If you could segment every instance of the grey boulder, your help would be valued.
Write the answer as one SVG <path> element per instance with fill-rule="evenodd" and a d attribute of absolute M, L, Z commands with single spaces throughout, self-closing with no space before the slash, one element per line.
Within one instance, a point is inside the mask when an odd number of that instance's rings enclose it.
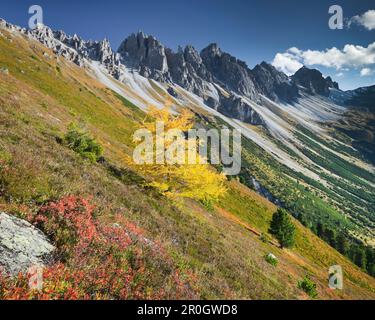
<path fill-rule="evenodd" d="M 41 231 L 26 221 L 2 212 L 0 214 L 0 267 L 3 272 L 12 276 L 16 276 L 19 272 L 26 273 L 30 267 L 46 265 L 52 258 L 52 254 L 55 248 Z"/>

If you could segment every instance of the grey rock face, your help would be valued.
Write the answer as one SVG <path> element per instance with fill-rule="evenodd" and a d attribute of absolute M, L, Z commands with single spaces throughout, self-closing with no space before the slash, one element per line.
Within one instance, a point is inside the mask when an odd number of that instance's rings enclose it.
<path fill-rule="evenodd" d="M 259 124 L 263 121 L 254 110 L 231 92 L 242 94 L 254 100 L 259 99 L 251 72 L 244 62 L 238 60 L 228 54 L 223 52 L 215 45 L 210 45 L 199 54 L 193 46 L 186 46 L 184 49 L 180 48 L 176 53 L 162 45 L 158 40 L 141 32 L 133 34 L 121 43 L 117 53 L 113 52 L 108 41 L 85 41 L 76 35 L 70 36 L 61 31 L 54 31 L 43 25 L 38 25 L 36 29 L 20 31 L 29 37 L 38 41 L 58 54 L 80 66 L 84 65 L 86 60 L 99 61 L 106 69 L 110 75 L 121 81 L 124 77 L 125 66 L 138 70 L 141 75 L 158 81 L 176 84 L 201 97 L 210 106 L 229 116 L 254 124 Z M 212 83 L 218 83 L 229 92 L 229 97 L 223 96 Z M 8 23 L 1 22 L 7 28 L 13 28 Z M 176 92 L 171 89 L 171 94 L 176 96 Z"/>
<path fill-rule="evenodd" d="M 338 84 L 332 81 L 331 77 L 324 78 L 321 72 L 315 69 L 310 69 L 304 66 L 300 69 L 292 76 L 292 80 L 293 80 L 295 84 L 300 85 L 306 88 L 310 94 L 318 94 L 323 95 L 328 97 L 330 93 L 330 88 L 334 88 L 338 89 Z"/>
<path fill-rule="evenodd" d="M 168 93 L 172 96 L 176 98 L 180 97 L 179 96 L 178 92 L 176 92 L 176 91 L 173 87 L 169 87 L 167 90 Z"/>
<path fill-rule="evenodd" d="M 263 120 L 252 108 L 235 94 L 243 95 L 252 100 L 259 101 L 258 85 L 254 83 L 255 78 L 245 63 L 224 52 L 215 44 L 211 44 L 200 53 L 193 47 L 189 45 L 184 48 L 179 47 L 176 53 L 164 47 L 157 40 L 142 33 L 130 35 L 120 46 L 118 52 L 123 62 L 127 65 L 138 69 L 143 76 L 152 78 L 158 81 L 174 83 L 203 98 L 207 105 L 228 116 L 256 125 L 263 124 Z M 285 95 L 282 87 L 289 80 L 285 74 L 286 79 L 279 75 L 278 90 L 287 97 L 289 85 L 285 90 Z M 229 93 L 229 97 L 224 95 L 214 87 L 213 83 L 218 84 Z M 268 88 L 270 93 L 272 88 Z"/>
<path fill-rule="evenodd" d="M 13 32 L 14 31 L 20 32 L 31 39 L 38 41 L 48 48 L 52 49 L 54 53 L 80 66 L 85 65 L 86 61 L 98 61 L 108 72 L 111 75 L 117 79 L 121 80 L 124 74 L 125 66 L 120 61 L 120 56 L 116 53 L 113 52 L 109 42 L 105 39 L 102 41 L 85 41 L 76 35 L 70 36 L 61 31 L 54 31 L 42 24 L 37 25 L 35 29 L 29 30 L 12 25 L 1 19 L 0 20 L 0 28 Z"/>
<path fill-rule="evenodd" d="M 25 33 L 26 31 L 26 29 L 9 23 L 3 19 L 0 18 L 0 28 L 5 29 L 7 29 L 11 31 L 17 31 Z"/>
<path fill-rule="evenodd" d="M 145 35 L 142 31 L 137 34 L 133 34 L 121 43 L 118 52 L 124 64 L 133 68 L 139 68 L 140 74 L 146 77 L 152 78 L 158 81 L 164 81 L 168 80 L 168 64 L 164 46 L 157 40 L 154 37 Z"/>
<path fill-rule="evenodd" d="M 76 35 L 70 37 L 61 31 L 54 31 L 43 25 L 39 25 L 33 30 L 22 29 L 0 20 L 0 28 L 6 28 L 12 31 L 16 30 L 40 42 L 68 60 L 82 66 L 88 61 L 98 61 L 107 71 L 111 75 L 120 81 L 126 81 L 126 67 L 136 69 L 142 76 L 162 82 L 170 83 L 172 87 L 176 84 L 201 97 L 207 105 L 231 117 L 254 124 L 263 124 L 261 117 L 246 103 L 237 96 L 243 96 L 260 104 L 262 94 L 274 101 L 281 101 L 291 102 L 298 98 L 300 90 L 299 86 L 305 87 L 310 94 L 330 95 L 330 88 L 338 89 L 338 85 L 330 77 L 324 78 L 320 72 L 303 67 L 291 78 L 264 62 L 250 70 L 246 63 L 222 51 L 217 44 L 212 44 L 198 53 L 193 46 L 180 47 L 176 53 L 163 46 L 158 40 L 141 32 L 130 36 L 122 42 L 117 52 L 113 52 L 108 41 L 85 41 Z M 225 93 L 218 89 L 218 85 L 225 90 Z M 176 96 L 175 90 L 171 89 L 172 95 Z"/>
<path fill-rule="evenodd" d="M 356 106 L 356 108 L 370 112 L 375 113 L 375 85 L 370 86 L 366 87 L 361 87 L 354 90 L 350 90 L 345 92 L 347 96 L 347 98 L 345 102 L 344 103 L 349 106 Z"/>
<path fill-rule="evenodd" d="M 180 47 L 176 53 L 170 49 L 165 47 L 157 40 L 154 37 L 146 35 L 141 31 L 137 34 L 133 34 L 123 41 L 118 50 L 122 62 L 129 67 L 137 69 L 141 75 L 158 81 L 177 84 L 189 91 L 194 93 L 205 99 L 209 84 L 213 80 L 211 75 L 207 70 L 198 52 L 192 46 L 188 46 L 184 49 Z"/>
<path fill-rule="evenodd" d="M 68 46 L 63 44 L 59 39 L 55 38 L 55 34 L 50 28 L 43 25 L 38 25 L 35 29 L 31 30 L 27 30 L 26 34 L 29 38 L 34 39 L 38 41 L 48 48 L 52 49 L 58 55 L 62 56 L 68 60 L 73 62 L 80 66 L 84 65 L 83 64 L 83 57 L 80 56 L 78 52 Z"/>
<path fill-rule="evenodd" d="M 50 28 L 43 25 L 38 25 L 35 29 L 26 31 L 28 36 L 37 40 L 52 50 L 57 54 L 75 63 L 80 66 L 84 65 L 85 59 L 89 60 L 98 61 L 107 68 L 111 74 L 115 75 L 120 62 L 119 56 L 112 51 L 110 44 L 105 38 L 103 41 L 85 41 L 76 35 L 68 36 L 63 31 L 52 31 Z"/>
<path fill-rule="evenodd" d="M 239 97 L 233 96 L 227 98 L 222 98 L 221 103 L 217 108 L 217 110 L 227 116 L 255 125 L 263 125 L 264 123 L 262 118 L 255 110 Z"/>
<path fill-rule="evenodd" d="M 173 82 L 176 83 L 189 91 L 193 92 L 199 96 L 204 97 L 207 90 L 207 82 L 212 82 L 212 76 L 207 70 L 203 63 L 201 58 L 195 48 L 191 46 L 187 46 L 184 50 L 180 47 L 177 53 L 172 52 L 172 50 L 168 49 L 166 51 L 170 75 Z"/>
<path fill-rule="evenodd" d="M 45 265 L 51 258 L 52 253 L 56 248 L 51 244 L 43 233 L 27 222 L 4 213 L 0 213 L 0 267 L 4 272 L 13 276 L 18 274 L 19 272 L 26 273 L 29 267 L 37 265 Z"/>
<path fill-rule="evenodd" d="M 282 203 L 279 199 L 275 198 L 272 194 L 253 177 L 252 176 L 250 181 L 253 186 L 254 190 L 256 191 L 271 202 L 277 205 L 282 207 Z"/>
<path fill-rule="evenodd" d="M 1 28 L 5 28 L 7 23 L 4 19 L 0 19 L 0 26 Z"/>
<path fill-rule="evenodd" d="M 241 61 L 230 55 L 221 51 L 217 44 L 212 44 L 202 50 L 201 55 L 203 62 L 208 70 L 212 75 L 216 81 L 231 91 L 233 91 L 243 95 L 255 101 L 259 99 L 258 93 L 255 86 L 251 72 L 245 62 Z"/>
<path fill-rule="evenodd" d="M 269 98 L 274 101 L 283 100 L 289 102 L 295 100 L 299 95 L 298 91 L 298 87 L 291 81 L 287 75 L 279 71 L 274 67 L 266 62 L 262 62 L 262 63 L 256 66 L 252 71 L 259 91 L 263 94 Z"/>
<path fill-rule="evenodd" d="M 333 81 L 331 77 L 329 76 L 328 75 L 325 79 L 329 87 L 332 88 L 339 90 L 339 86 L 337 82 Z"/>

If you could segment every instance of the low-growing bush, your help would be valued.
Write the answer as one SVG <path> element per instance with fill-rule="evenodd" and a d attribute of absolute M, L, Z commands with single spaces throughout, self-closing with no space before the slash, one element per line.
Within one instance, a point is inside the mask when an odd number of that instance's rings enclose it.
<path fill-rule="evenodd" d="M 29 220 L 38 226 L 50 236 L 57 246 L 57 250 L 65 257 L 57 263 L 46 267 L 43 272 L 43 285 L 42 290 L 30 290 L 28 283 L 28 276 L 20 274 L 18 278 L 12 278 L 0 276 L 0 299 L 115 299 L 119 300 L 132 299 L 195 299 L 199 298 L 194 289 L 195 285 L 195 276 L 186 272 L 182 273 L 174 264 L 172 259 L 160 243 L 152 241 L 144 236 L 145 232 L 121 215 L 114 216 L 111 223 L 102 222 L 94 216 L 95 209 L 88 200 L 78 197 L 70 196 L 49 204 L 41 208 L 36 216 L 30 216 Z"/>
<path fill-rule="evenodd" d="M 89 201 L 85 199 L 73 196 L 67 196 L 56 202 L 52 202 L 40 208 L 39 212 L 33 219 L 34 224 L 41 228 L 51 238 L 58 247 L 62 255 L 73 254 L 73 248 L 84 250 L 95 240 L 99 237 L 96 225 L 93 216 L 94 206 L 90 205 Z"/>
<path fill-rule="evenodd" d="M 318 295 L 316 287 L 316 283 L 315 283 L 307 276 L 305 276 L 305 278 L 299 281 L 298 284 L 298 288 L 302 290 L 308 294 L 311 298 L 316 298 Z"/>
<path fill-rule="evenodd" d="M 65 137 L 65 140 L 69 148 L 73 150 L 82 156 L 82 157 L 87 159 L 94 163 L 97 162 L 103 153 L 103 149 L 99 143 L 98 143 L 92 138 L 84 131 L 80 129 L 75 125 L 71 125 Z"/>
<path fill-rule="evenodd" d="M 271 264 L 271 265 L 276 267 L 278 263 L 278 261 L 276 257 L 272 254 L 268 254 L 265 256 L 265 260 L 270 264 Z"/>

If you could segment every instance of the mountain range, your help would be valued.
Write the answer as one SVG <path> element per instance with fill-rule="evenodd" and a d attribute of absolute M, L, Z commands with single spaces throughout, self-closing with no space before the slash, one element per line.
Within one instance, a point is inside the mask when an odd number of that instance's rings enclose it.
<path fill-rule="evenodd" d="M 122 42 L 116 53 L 112 50 L 108 41 L 104 40 L 100 42 L 84 41 L 75 34 L 72 38 L 61 31 L 55 32 L 44 26 L 39 26 L 28 34 L 51 48 L 57 53 L 81 66 L 85 60 L 98 61 L 106 68 L 107 72 L 115 78 L 122 81 L 126 78 L 125 68 L 134 70 L 144 77 L 164 83 L 178 85 L 202 98 L 205 103 L 216 110 L 219 108 L 223 113 L 227 112 L 233 117 L 252 124 L 252 119 L 245 116 L 254 112 L 249 104 L 238 98 L 243 96 L 255 102 L 261 102 L 261 96 L 267 97 L 273 101 L 281 101 L 290 102 L 300 97 L 300 91 L 304 90 L 311 94 L 330 95 L 330 88 L 338 89 L 338 84 L 332 81 L 330 77 L 325 78 L 318 70 L 311 70 L 305 67 L 301 68 L 297 73 L 290 78 L 266 62 L 262 62 L 253 69 L 249 69 L 246 63 L 222 51 L 217 44 L 210 44 L 199 53 L 193 46 L 180 47 L 176 53 L 164 46 L 152 36 L 148 36 L 141 32 L 131 35 Z M 230 109 L 239 114 L 232 114 L 226 109 Z"/>

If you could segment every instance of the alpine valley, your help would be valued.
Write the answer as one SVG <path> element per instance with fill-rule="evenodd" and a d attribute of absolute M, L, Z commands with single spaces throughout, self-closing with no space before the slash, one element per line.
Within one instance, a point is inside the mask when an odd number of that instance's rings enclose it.
<path fill-rule="evenodd" d="M 24 29 L 0 19 L 0 211 L 21 220 L 28 220 L 43 231 L 58 251 L 46 263 L 51 269 L 45 282 L 47 289 L 56 288 L 55 298 L 136 298 L 306 299 L 312 296 L 299 284 L 305 280 L 314 283 L 319 299 L 375 299 L 375 86 L 342 91 L 337 83 L 317 70 L 303 67 L 290 77 L 263 61 L 252 69 L 244 62 L 221 50 L 218 44 L 210 44 L 199 53 L 192 45 L 172 51 L 153 37 L 140 32 L 127 37 L 115 52 L 108 41 L 87 41 L 41 25 L 32 30 Z M 169 103 L 177 114 L 186 109 L 194 115 L 194 126 L 198 128 L 236 128 L 242 131 L 242 167 L 240 175 L 225 179 L 225 195 L 209 205 L 187 197 L 177 204 L 144 183 L 145 176 L 129 163 L 134 146 L 132 134 L 143 123 L 150 105 L 160 108 Z M 114 254 L 110 266 L 106 258 L 112 249 L 105 240 L 106 255 L 101 256 L 85 246 L 86 260 L 76 261 L 70 245 L 77 243 L 80 232 L 72 233 L 54 230 L 52 223 L 43 228 L 41 219 L 30 220 L 30 216 L 40 215 L 52 201 L 55 209 L 64 212 L 72 206 L 73 196 L 85 199 L 80 206 L 93 208 L 97 232 L 114 237 L 116 246 L 122 247 L 121 234 L 129 240 L 122 254 Z M 63 142 L 72 123 L 80 123 L 102 148 L 104 153 L 97 161 L 88 161 Z M 282 249 L 269 231 L 272 215 L 280 207 L 289 212 L 296 227 L 295 246 Z M 340 264 L 344 273 L 344 290 L 328 289 L 328 268 Z M 8 242 L 0 233 L 0 266 L 13 273 L 10 254 Z M 0 281 L 0 299 L 10 292 L 23 292 L 28 298 L 31 293 L 10 279 Z M 270 254 L 278 259 L 275 267 L 266 258 Z M 60 208 L 59 200 L 71 199 Z M 103 289 L 101 281 L 112 284 Z M 112 282 L 114 273 L 119 280 Z M 112 270 L 113 259 L 117 266 Z M 4 226 L 0 218 L 0 230 Z"/>

